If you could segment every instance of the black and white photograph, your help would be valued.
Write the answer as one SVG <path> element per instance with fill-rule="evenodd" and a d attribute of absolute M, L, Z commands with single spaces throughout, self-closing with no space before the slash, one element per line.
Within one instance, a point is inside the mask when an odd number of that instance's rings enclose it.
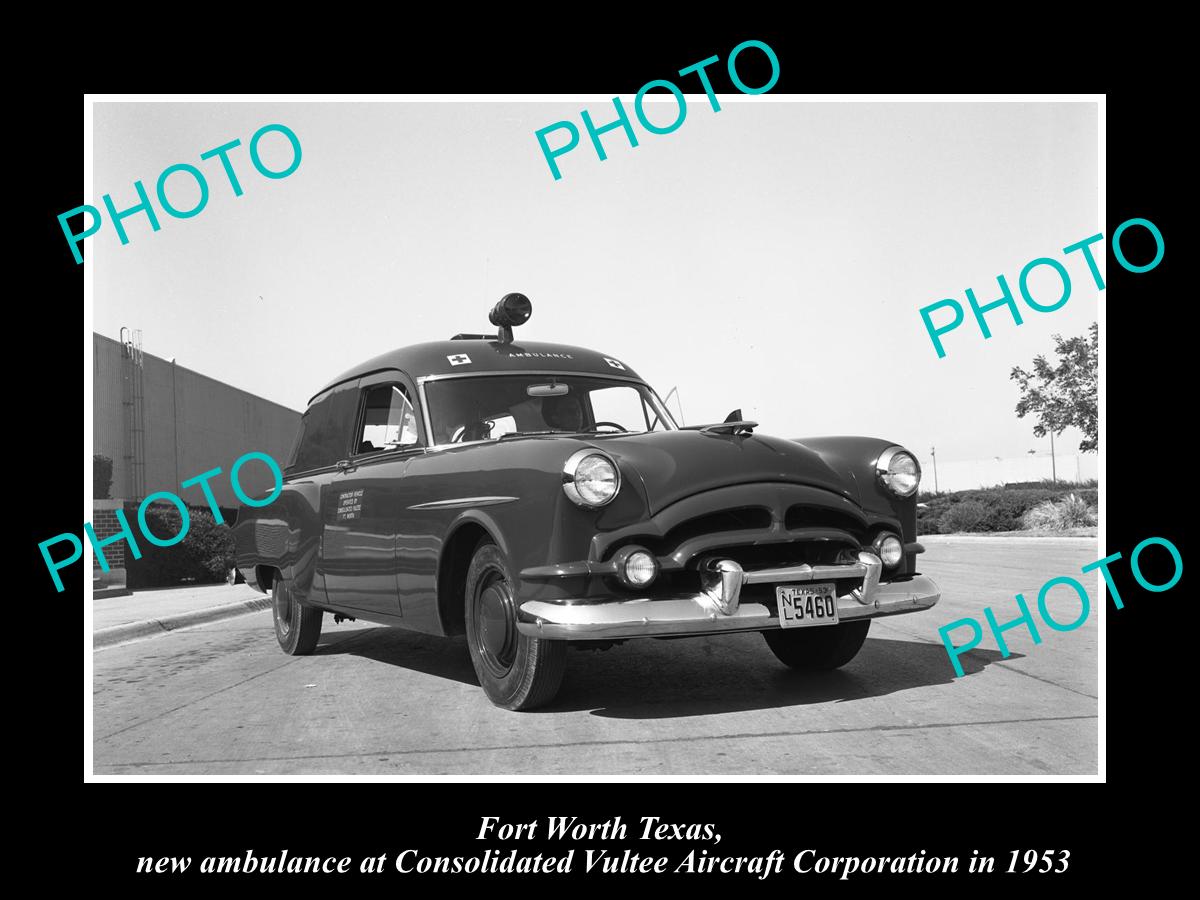
<path fill-rule="evenodd" d="M 1144 218 L 1111 235 L 1104 216 L 1103 96 L 1003 97 L 800 95 L 772 91 L 775 54 L 752 41 L 731 65 L 646 71 L 647 90 L 615 96 L 89 96 L 85 204 L 60 216 L 64 261 L 84 271 L 88 525 L 38 536 L 48 590 L 84 572 L 90 778 L 121 781 L 193 778 L 938 779 L 1043 778 L 1103 781 L 1101 613 L 1106 597 L 1101 371 L 1106 270 L 1148 271 L 1162 255 L 1162 233 Z M 1160 538 L 1139 547 L 1146 576 L 1162 591 L 1178 548 Z"/>

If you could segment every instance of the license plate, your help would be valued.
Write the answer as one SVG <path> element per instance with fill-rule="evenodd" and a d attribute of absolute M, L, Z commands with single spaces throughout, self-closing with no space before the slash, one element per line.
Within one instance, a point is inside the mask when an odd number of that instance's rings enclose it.
<path fill-rule="evenodd" d="M 834 583 L 819 583 L 815 584 L 776 586 L 776 595 L 780 628 L 789 628 L 837 624 L 839 620 L 835 587 Z"/>

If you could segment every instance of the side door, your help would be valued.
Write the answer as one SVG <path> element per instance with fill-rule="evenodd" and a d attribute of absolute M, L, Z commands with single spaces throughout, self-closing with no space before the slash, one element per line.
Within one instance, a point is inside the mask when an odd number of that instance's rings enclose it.
<path fill-rule="evenodd" d="M 415 404 L 416 390 L 406 375 L 395 370 L 363 377 L 358 383 L 358 404 L 352 441 L 346 458 L 339 463 L 337 473 L 329 482 L 322 505 L 327 596 L 332 604 L 361 610 L 366 618 L 385 620 L 403 615 L 397 583 L 397 530 L 405 473 L 413 456 L 422 452 L 424 443 Z"/>
<path fill-rule="evenodd" d="M 322 606 L 327 600 L 323 559 L 323 530 L 322 507 L 328 483 L 337 476 L 337 462 L 343 459 L 348 448 L 356 410 L 357 378 L 331 387 L 313 399 L 303 417 L 292 455 L 285 469 L 287 488 L 276 503 L 279 507 L 275 514 L 286 533 L 280 534 L 277 543 L 290 547 L 290 566 L 285 568 L 285 575 L 292 579 L 298 599 Z"/>

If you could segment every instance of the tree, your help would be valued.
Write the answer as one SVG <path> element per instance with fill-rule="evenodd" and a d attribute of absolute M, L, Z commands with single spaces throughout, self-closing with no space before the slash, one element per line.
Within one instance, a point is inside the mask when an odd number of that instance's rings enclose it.
<path fill-rule="evenodd" d="M 112 482 L 113 462 L 110 458 L 97 454 L 93 456 L 93 491 L 94 499 L 108 499 Z"/>
<path fill-rule="evenodd" d="M 1075 426 L 1083 432 L 1084 438 L 1078 448 L 1084 452 L 1096 452 L 1098 445 L 1098 403 L 1097 399 L 1098 325 L 1094 322 L 1086 335 L 1064 339 L 1058 334 L 1053 335 L 1058 364 L 1052 367 L 1043 354 L 1034 358 L 1032 373 L 1014 366 L 1009 377 L 1018 382 L 1021 396 L 1015 408 L 1018 419 L 1032 413 L 1038 418 L 1032 433 L 1043 438 L 1049 433 L 1058 434 L 1068 427 Z"/>

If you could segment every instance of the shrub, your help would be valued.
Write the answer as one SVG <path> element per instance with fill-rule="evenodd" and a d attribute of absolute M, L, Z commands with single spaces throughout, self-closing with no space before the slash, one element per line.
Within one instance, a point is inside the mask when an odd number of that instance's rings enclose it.
<path fill-rule="evenodd" d="M 207 509 L 189 508 L 190 527 L 182 542 L 168 547 L 159 547 L 139 538 L 142 557 L 138 560 L 127 557 L 127 582 L 131 588 L 171 586 L 186 583 L 215 583 L 225 579 L 234 559 L 233 537 L 227 525 L 217 523 Z M 150 532 L 163 539 L 168 539 L 180 532 L 181 518 L 178 509 L 170 504 L 153 504 L 146 510 L 146 523 Z M 127 517 L 132 522 L 136 511 L 127 511 Z"/>
<path fill-rule="evenodd" d="M 1006 490 L 1030 488 L 1042 488 L 1056 491 L 1061 493 L 1082 488 L 1095 488 L 1099 485 L 1097 479 L 1090 479 L 1079 482 L 1069 481 L 1059 477 L 1056 482 L 1050 478 L 1044 478 L 1038 481 L 1022 482 L 1010 482 L 998 489 Z"/>
<path fill-rule="evenodd" d="M 96 453 L 93 457 L 93 499 L 109 499 L 112 481 L 113 463 L 112 459 Z"/>
<path fill-rule="evenodd" d="M 182 545 L 188 549 L 196 563 L 206 572 L 211 581 L 224 581 L 234 564 L 234 543 L 230 528 L 225 524 L 217 524 L 209 511 L 197 510 L 192 512 L 191 528 Z"/>
<path fill-rule="evenodd" d="M 1021 530 L 1025 513 L 1040 504 L 1061 499 L 1068 492 L 1061 484 L 1057 490 L 1049 484 L 1028 486 L 1007 486 L 938 494 L 921 494 L 918 499 L 925 506 L 917 508 L 917 528 L 919 534 L 936 534 L 951 530 L 952 521 L 942 522 L 947 513 L 960 503 L 971 501 L 984 505 L 988 513 L 975 521 L 972 530 L 993 532 Z M 1094 487 L 1072 490 L 1089 506 L 1095 508 L 1098 503 L 1098 490 Z M 976 519 L 975 514 L 969 511 L 956 514 L 965 519 Z"/>
<path fill-rule="evenodd" d="M 1040 503 L 1055 499 L 1059 494 L 1051 489 L 1036 489 L 1002 490 L 978 498 L 988 506 L 988 514 L 977 530 L 986 531 L 1009 531 L 1018 530 L 1021 526 L 1021 518 L 1027 510 Z"/>
<path fill-rule="evenodd" d="M 988 517 L 989 511 L 986 505 L 974 499 L 968 499 L 952 505 L 942 516 L 939 522 L 939 532 L 944 533 L 969 531 L 988 530 L 980 527 Z"/>
<path fill-rule="evenodd" d="M 1045 501 L 1027 511 L 1022 518 L 1022 527 L 1026 529 L 1054 530 L 1058 531 L 1076 527 L 1096 525 L 1097 521 L 1096 510 L 1079 494 L 1072 493 L 1056 501 Z"/>

